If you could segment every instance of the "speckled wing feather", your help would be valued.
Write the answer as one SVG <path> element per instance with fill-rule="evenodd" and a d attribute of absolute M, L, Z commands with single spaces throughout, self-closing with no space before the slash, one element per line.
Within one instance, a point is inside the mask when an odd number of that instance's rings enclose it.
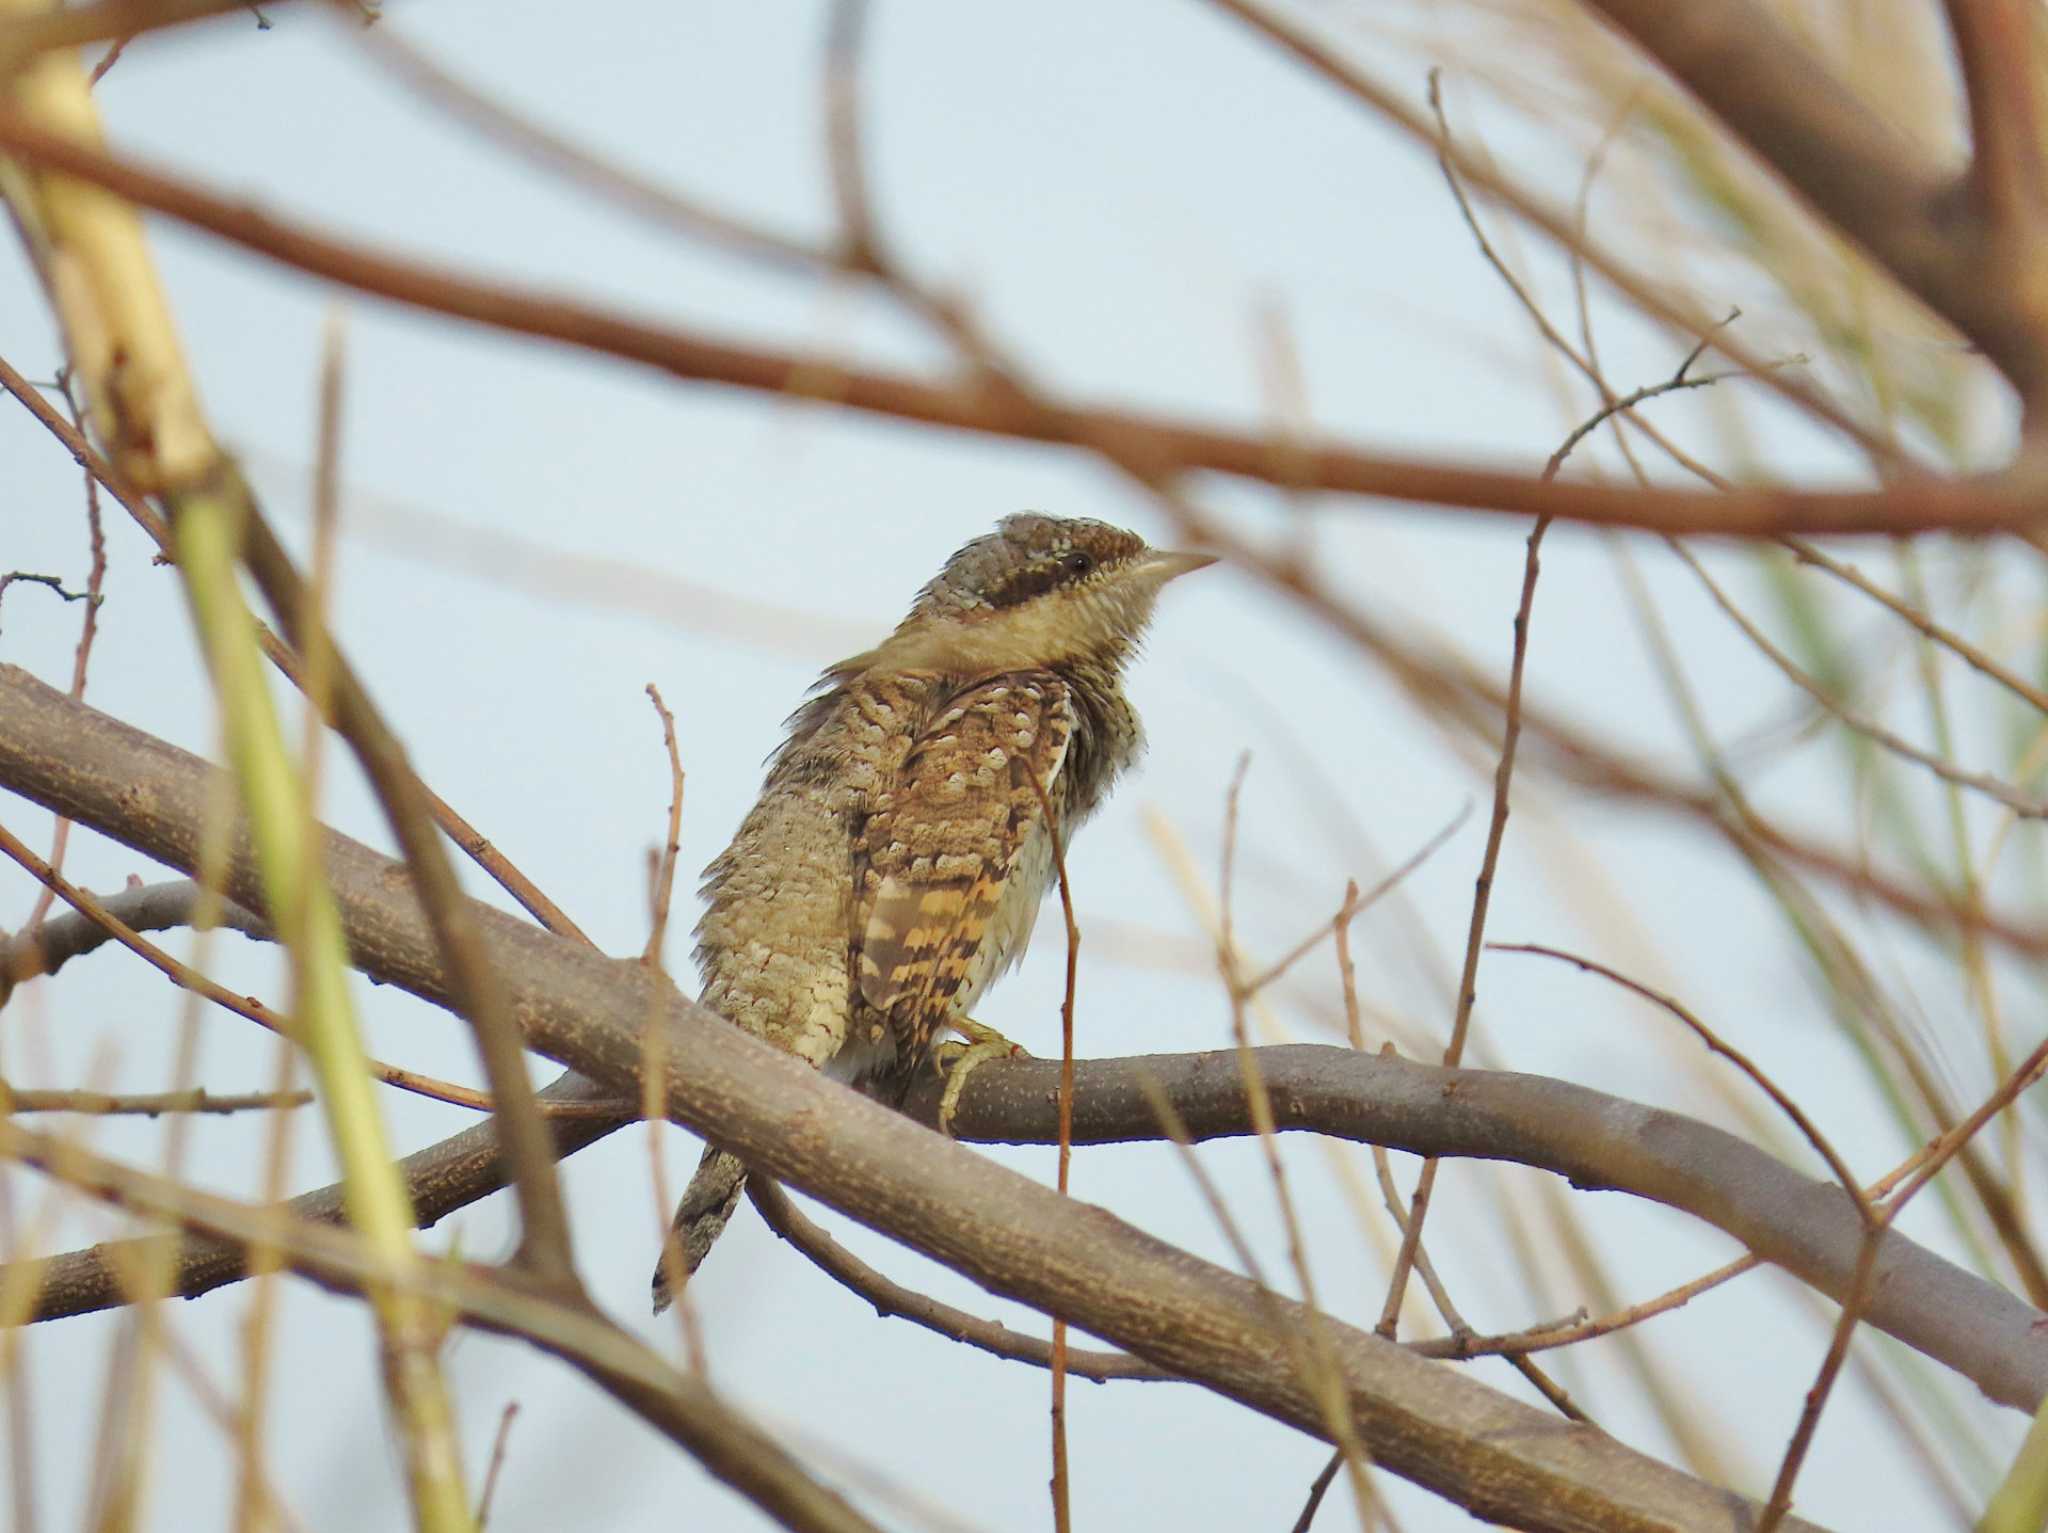
<path fill-rule="evenodd" d="M 1049 853 L 1040 790 L 1058 814 L 1064 797 L 1060 777 L 1074 725 L 1069 688 L 1051 672 L 1031 671 L 992 678 L 955 698 L 918 739 L 889 788 L 879 795 L 854 847 L 857 905 L 853 955 L 861 996 L 894 1034 L 897 1071 L 905 1075 L 925 1058 L 950 1022 L 973 1006 L 990 980 L 1020 954 L 1045 891 Z"/>

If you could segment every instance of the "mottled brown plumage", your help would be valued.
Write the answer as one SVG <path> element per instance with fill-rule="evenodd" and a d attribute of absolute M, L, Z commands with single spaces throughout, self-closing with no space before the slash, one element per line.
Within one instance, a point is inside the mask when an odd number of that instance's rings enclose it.
<path fill-rule="evenodd" d="M 881 646 L 832 667 L 793 718 L 756 804 L 706 876 L 707 910 L 696 931 L 704 1004 L 743 1028 L 890 1102 L 995 981 L 1022 954 L 1052 879 L 1051 845 L 1041 801 L 1050 805 L 1064 843 L 1143 748 L 1141 729 L 1120 682 L 1165 581 L 1211 560 L 1149 549 L 1137 536 L 1098 522 L 1020 513 L 958 551 Z M 694 1271 L 729 1218 L 746 1176 L 737 1157 L 709 1147 L 676 1215 L 675 1241 L 683 1275 Z M 666 1260 L 653 1282 L 657 1310 L 669 1301 Z"/>

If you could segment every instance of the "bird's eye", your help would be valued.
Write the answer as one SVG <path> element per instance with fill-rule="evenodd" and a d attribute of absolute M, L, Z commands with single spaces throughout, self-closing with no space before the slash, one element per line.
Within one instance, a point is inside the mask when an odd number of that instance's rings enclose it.
<path fill-rule="evenodd" d="M 1063 568 L 1070 576 L 1079 577 L 1087 574 L 1095 567 L 1095 560 L 1089 553 L 1077 550 L 1067 555 L 1063 561 Z"/>

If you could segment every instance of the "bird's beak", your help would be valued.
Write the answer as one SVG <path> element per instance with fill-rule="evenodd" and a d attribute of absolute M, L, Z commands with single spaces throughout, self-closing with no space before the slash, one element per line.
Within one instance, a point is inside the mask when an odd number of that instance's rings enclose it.
<path fill-rule="evenodd" d="M 1140 565 L 1143 573 L 1155 583 L 1161 585 L 1180 576 L 1211 566 L 1217 562 L 1217 556 L 1205 553 L 1164 550 L 1150 550 Z"/>

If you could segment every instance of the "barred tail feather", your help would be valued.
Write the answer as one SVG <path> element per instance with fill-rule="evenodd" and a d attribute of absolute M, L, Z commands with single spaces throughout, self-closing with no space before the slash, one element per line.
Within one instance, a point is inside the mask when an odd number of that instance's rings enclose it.
<path fill-rule="evenodd" d="M 698 1167 L 680 1201 L 669 1236 L 652 1280 L 653 1309 L 657 1315 L 668 1308 L 675 1294 L 670 1282 L 673 1274 L 678 1288 L 697 1270 L 732 1216 L 745 1184 L 747 1169 L 737 1156 L 708 1145 Z"/>

